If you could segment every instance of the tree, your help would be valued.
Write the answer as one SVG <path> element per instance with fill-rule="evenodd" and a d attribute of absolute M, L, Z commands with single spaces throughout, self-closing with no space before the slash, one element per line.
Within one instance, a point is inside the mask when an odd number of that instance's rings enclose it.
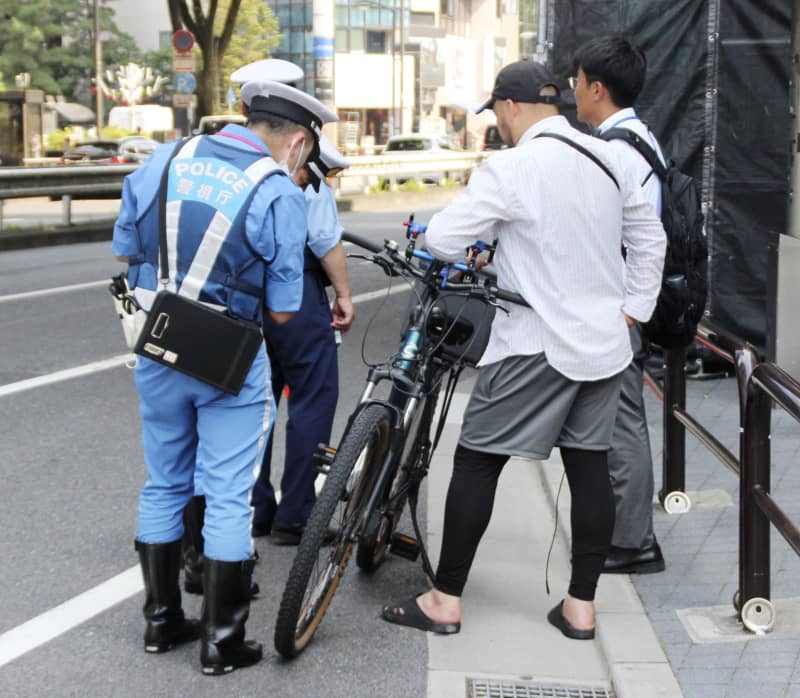
<path fill-rule="evenodd" d="M 197 76 L 198 109 L 201 115 L 213 113 L 219 109 L 223 99 L 223 78 L 229 74 L 227 64 L 223 68 L 223 60 L 230 49 L 233 56 L 231 62 L 238 62 L 235 67 L 253 60 L 266 57 L 280 39 L 277 21 L 264 0 L 210 0 L 205 11 L 200 0 L 192 0 L 190 9 L 188 0 L 167 0 L 173 31 L 185 28 L 193 33 L 202 58 L 202 64 Z M 248 42 L 255 42 L 248 48 Z"/>
<path fill-rule="evenodd" d="M 0 72 L 9 77 L 24 71 L 31 74 L 31 87 L 88 104 L 92 102 L 90 92 L 95 70 L 92 48 L 94 44 L 93 19 L 94 0 L 0 0 L 0 31 Z M 101 0 L 100 24 L 103 37 L 102 48 L 104 65 L 121 65 L 141 58 L 133 38 L 118 29 L 113 19 L 114 11 Z"/>
<path fill-rule="evenodd" d="M 263 0 L 242 0 L 230 44 L 221 62 L 221 87 L 224 93 L 227 87 L 229 77 L 237 68 L 254 61 L 269 57 L 281 40 L 281 36 L 277 19 L 267 3 Z M 219 0 L 224 4 L 228 0 Z"/>

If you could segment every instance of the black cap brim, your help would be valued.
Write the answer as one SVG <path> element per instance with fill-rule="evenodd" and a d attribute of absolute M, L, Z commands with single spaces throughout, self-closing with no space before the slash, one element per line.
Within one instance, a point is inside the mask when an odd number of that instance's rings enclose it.
<path fill-rule="evenodd" d="M 485 110 L 488 109 L 492 110 L 495 100 L 495 96 L 490 96 L 490 98 L 475 112 L 476 114 L 480 113 Z"/>

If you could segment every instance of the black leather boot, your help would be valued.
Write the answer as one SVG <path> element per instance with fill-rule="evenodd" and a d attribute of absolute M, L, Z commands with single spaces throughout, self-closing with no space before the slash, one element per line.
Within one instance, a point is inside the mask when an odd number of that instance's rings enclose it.
<path fill-rule="evenodd" d="M 185 618 L 182 608 L 179 584 L 179 573 L 181 565 L 181 541 L 177 540 L 170 543 L 146 544 L 136 540 L 135 547 L 138 552 L 143 575 L 146 596 L 143 612 L 147 622 L 144 638 L 144 650 L 149 653 L 162 653 L 176 645 L 197 639 L 200 635 L 200 626 L 197 620 Z"/>
<path fill-rule="evenodd" d="M 184 580 L 184 590 L 188 593 L 199 595 L 203 595 L 204 541 L 202 531 L 206 507 L 206 496 L 193 496 L 184 510 L 183 516 L 184 532 L 182 540 Z M 251 599 L 257 597 L 261 590 L 256 582 L 252 582 L 250 588 Z"/>
<path fill-rule="evenodd" d="M 249 612 L 251 578 L 254 565 L 253 559 L 237 562 L 226 562 L 205 557 L 201 660 L 203 674 L 218 675 L 257 663 L 262 657 L 262 644 L 245 640 L 245 625 Z"/>
<path fill-rule="evenodd" d="M 203 595 L 203 583 L 202 579 L 204 543 L 202 532 L 206 503 L 205 497 L 201 495 L 192 497 L 185 509 L 183 515 L 184 532 L 182 540 L 184 579 L 184 589 L 187 593 Z"/>

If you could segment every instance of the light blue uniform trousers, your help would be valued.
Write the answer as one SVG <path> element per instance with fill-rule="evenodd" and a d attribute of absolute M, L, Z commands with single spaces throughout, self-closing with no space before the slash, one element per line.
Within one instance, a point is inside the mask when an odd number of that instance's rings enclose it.
<path fill-rule="evenodd" d="M 135 373 L 135 383 L 140 395 L 144 454 L 148 478 L 140 494 L 138 538 L 142 543 L 167 543 L 181 538 L 183 531 L 182 513 L 194 491 L 195 468 L 207 501 L 203 531 L 206 556 L 216 560 L 235 561 L 247 559 L 252 553 L 251 524 L 251 493 L 261 465 L 264 447 L 274 420 L 274 413 L 269 362 L 263 347 L 253 363 L 240 394 L 234 396 L 170 368 L 139 356 Z"/>

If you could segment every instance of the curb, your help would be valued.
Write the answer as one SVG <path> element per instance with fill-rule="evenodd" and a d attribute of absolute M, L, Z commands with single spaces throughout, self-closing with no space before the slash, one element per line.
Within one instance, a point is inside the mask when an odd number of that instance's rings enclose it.
<path fill-rule="evenodd" d="M 43 228 L 29 229 L 8 234 L 0 232 L 0 252 L 49 246 L 90 242 L 111 241 L 114 223 L 116 219 L 97 220 L 68 226 L 62 226 Z"/>
<path fill-rule="evenodd" d="M 598 588 L 597 637 L 602 653 L 606 660 L 617 698 L 683 698 L 683 692 L 638 594 L 628 575 L 613 574 L 601 576 L 601 584 Z M 537 463 L 542 483 L 555 514 L 557 503 L 557 494 L 563 468 L 559 456 L 553 456 L 547 461 Z M 570 508 L 568 488 L 563 488 L 559 511 L 559 533 L 566 541 L 570 540 L 567 524 Z"/>

